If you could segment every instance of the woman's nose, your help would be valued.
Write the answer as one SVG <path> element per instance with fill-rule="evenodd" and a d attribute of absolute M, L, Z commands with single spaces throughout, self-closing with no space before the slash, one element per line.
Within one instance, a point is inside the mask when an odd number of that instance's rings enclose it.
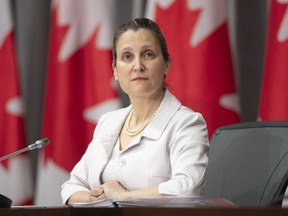
<path fill-rule="evenodd" d="M 144 71 L 144 66 L 141 60 L 141 58 L 135 58 L 134 67 L 134 71 L 140 71 L 140 72 Z"/>

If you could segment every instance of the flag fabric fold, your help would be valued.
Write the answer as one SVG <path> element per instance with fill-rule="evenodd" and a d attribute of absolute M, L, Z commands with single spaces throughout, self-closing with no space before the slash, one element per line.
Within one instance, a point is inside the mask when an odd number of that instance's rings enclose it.
<path fill-rule="evenodd" d="M 226 125 L 240 122 L 240 112 L 238 95 L 236 89 L 229 39 L 227 23 L 227 0 L 221 0 L 216 1 L 210 0 L 148 0 L 146 10 L 146 17 L 150 18 L 157 22 L 165 35 L 172 60 L 171 70 L 167 77 L 167 81 L 171 91 L 176 95 L 183 104 L 191 108 L 195 111 L 202 113 L 207 123 L 209 135 L 210 137 L 218 127 Z"/>
<path fill-rule="evenodd" d="M 39 165 L 37 189 L 36 204 L 41 205 L 61 205 L 60 188 L 64 181 L 68 180 L 69 174 L 74 166 L 80 159 L 92 138 L 94 129 L 100 116 L 105 112 L 119 108 L 121 104 L 117 95 L 117 91 L 114 87 L 113 79 L 112 60 L 112 40 L 114 27 L 113 6 L 113 0 L 85 0 L 81 1 L 75 0 L 59 0 L 53 1 L 52 8 L 49 57 L 48 64 L 47 79 L 44 109 L 43 130 L 43 137 L 48 137 L 51 141 L 50 145 L 45 148 Z"/>
<path fill-rule="evenodd" d="M 26 147 L 24 128 L 23 110 L 22 101 L 20 95 L 20 87 L 17 68 L 15 43 L 14 36 L 15 32 L 13 24 L 11 7 L 9 0 L 0 0 L 0 123 L 0 157 L 10 154 Z M 28 153 L 23 153 L 0 162 L 0 177 L 1 181 L 0 188 L 0 193 L 8 197 L 13 201 L 12 205 L 19 205 L 32 204 L 33 197 L 32 174 L 30 158 Z"/>

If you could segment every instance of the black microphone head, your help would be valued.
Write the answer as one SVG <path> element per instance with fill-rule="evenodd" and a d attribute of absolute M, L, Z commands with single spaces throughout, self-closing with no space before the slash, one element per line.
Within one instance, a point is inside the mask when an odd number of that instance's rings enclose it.
<path fill-rule="evenodd" d="M 12 200 L 9 198 L 1 194 L 0 195 L 0 208 L 10 208 L 12 204 Z"/>

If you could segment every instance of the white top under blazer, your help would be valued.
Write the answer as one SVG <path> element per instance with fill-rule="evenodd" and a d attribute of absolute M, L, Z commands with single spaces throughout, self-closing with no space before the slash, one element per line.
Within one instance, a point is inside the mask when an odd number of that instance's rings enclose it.
<path fill-rule="evenodd" d="M 102 179 L 112 179 L 120 182 L 126 189 L 131 190 L 143 189 L 158 185 L 158 190 L 160 194 L 165 194 L 181 196 L 199 196 L 203 191 L 208 160 L 209 143 L 207 129 L 205 121 L 200 113 L 195 112 L 184 106 L 166 89 L 165 95 L 160 105 L 156 114 L 152 120 L 142 133 L 136 137 L 123 151 L 119 151 L 119 142 L 117 146 L 120 131 L 132 107 L 131 106 L 110 112 L 103 115 L 100 119 L 95 129 L 92 141 L 81 159 L 72 170 L 69 180 L 65 182 L 62 186 L 61 196 L 64 204 L 72 194 L 78 191 L 88 191 L 93 188 L 97 187 L 104 183 Z M 113 173 L 115 170 L 115 166 L 119 166 L 116 172 L 109 178 L 109 166 L 114 166 Z M 111 156 L 111 164 L 107 165 L 110 159 Z M 102 175 L 105 168 L 105 173 L 104 178 Z"/>

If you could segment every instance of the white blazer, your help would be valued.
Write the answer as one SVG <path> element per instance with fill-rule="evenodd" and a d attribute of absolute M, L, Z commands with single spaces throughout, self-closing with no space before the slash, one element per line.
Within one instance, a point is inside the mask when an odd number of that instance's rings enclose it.
<path fill-rule="evenodd" d="M 208 155 L 209 146 L 207 129 L 205 121 L 200 113 L 194 112 L 190 109 L 184 106 L 167 90 L 156 114 L 150 123 L 139 136 L 135 137 L 135 139 L 119 157 L 119 179 L 114 179 L 119 181 L 129 190 L 142 189 L 158 185 L 158 190 L 160 194 L 166 194 L 182 196 L 201 195 L 205 181 L 206 168 L 208 163 Z M 119 136 L 120 131 L 131 109 L 131 104 L 129 107 L 110 112 L 103 115 L 100 119 L 94 132 L 93 138 L 82 158 L 73 169 L 69 180 L 63 184 L 61 193 L 64 204 L 72 194 L 78 191 L 87 191 L 102 184 L 101 179 L 101 175 L 108 161 Z"/>

